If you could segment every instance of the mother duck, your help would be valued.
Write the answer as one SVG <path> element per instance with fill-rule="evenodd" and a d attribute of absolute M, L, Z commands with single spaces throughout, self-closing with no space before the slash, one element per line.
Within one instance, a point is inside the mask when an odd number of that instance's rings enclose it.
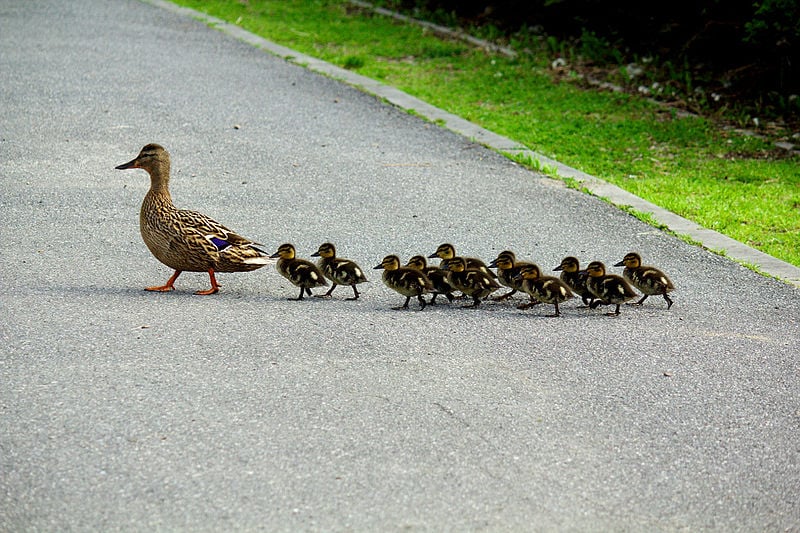
<path fill-rule="evenodd" d="M 267 253 L 258 248 L 258 244 L 235 233 L 211 218 L 199 212 L 176 208 L 172 201 L 168 187 L 170 176 L 170 154 L 159 144 L 146 144 L 136 158 L 115 168 L 119 170 L 138 168 L 148 171 L 151 181 L 151 186 L 142 203 L 140 214 L 140 230 L 144 241 L 151 253 L 160 261 L 176 271 L 164 285 L 148 287 L 144 290 L 164 292 L 174 290 L 174 282 L 183 271 L 207 272 L 210 278 L 211 289 L 194 292 L 199 295 L 215 294 L 220 290 L 214 272 L 229 272 L 252 271 L 272 262 Z"/>

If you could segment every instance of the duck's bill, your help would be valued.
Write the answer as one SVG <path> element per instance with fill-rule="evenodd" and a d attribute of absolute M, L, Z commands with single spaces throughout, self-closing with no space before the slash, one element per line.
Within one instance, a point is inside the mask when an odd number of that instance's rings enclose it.
<path fill-rule="evenodd" d="M 138 168 L 138 166 L 137 159 L 133 159 L 133 160 L 115 167 L 115 169 L 120 170 L 128 169 L 133 168 Z"/>

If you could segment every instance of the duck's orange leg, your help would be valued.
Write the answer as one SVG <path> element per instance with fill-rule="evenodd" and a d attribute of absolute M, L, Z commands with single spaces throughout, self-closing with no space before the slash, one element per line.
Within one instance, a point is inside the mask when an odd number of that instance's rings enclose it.
<path fill-rule="evenodd" d="M 172 276 L 169 279 L 165 285 L 161 286 L 154 286 L 145 288 L 146 291 L 166 292 L 174 290 L 174 283 L 182 271 L 176 270 Z"/>
<path fill-rule="evenodd" d="M 214 269 L 208 269 L 208 273 L 210 278 L 211 288 L 207 290 L 201 291 L 196 291 L 195 294 L 198 295 L 208 295 L 217 293 L 219 290 L 219 286 L 215 278 Z"/>

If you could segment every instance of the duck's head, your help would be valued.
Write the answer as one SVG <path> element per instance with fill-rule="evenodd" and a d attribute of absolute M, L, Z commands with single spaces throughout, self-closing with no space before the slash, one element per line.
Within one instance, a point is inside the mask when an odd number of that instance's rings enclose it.
<path fill-rule="evenodd" d="M 467 268 L 466 261 L 463 257 L 455 257 L 449 258 L 443 266 L 443 268 L 455 272 L 463 272 Z"/>
<path fill-rule="evenodd" d="M 160 145 L 151 143 L 143 147 L 137 157 L 128 162 L 114 168 L 121 170 L 136 168 L 140 168 L 145 170 L 152 175 L 154 170 L 169 171 L 170 159 L 169 153 Z"/>
<path fill-rule="evenodd" d="M 313 257 L 334 258 L 336 254 L 335 246 L 331 243 L 326 242 L 319 246 L 318 250 L 314 253 L 310 255 Z"/>
<path fill-rule="evenodd" d="M 572 256 L 568 256 L 563 258 L 559 266 L 556 267 L 552 270 L 557 271 L 562 271 L 570 273 L 578 272 L 579 268 L 579 263 L 578 259 Z"/>
<path fill-rule="evenodd" d="M 541 274 L 539 267 L 535 264 L 527 264 L 520 267 L 519 272 L 513 278 L 518 281 L 524 279 L 535 279 L 539 278 Z"/>
<path fill-rule="evenodd" d="M 415 255 L 409 259 L 406 265 L 411 268 L 418 270 L 424 270 L 427 266 L 427 262 L 425 257 L 421 255 Z"/>
<path fill-rule="evenodd" d="M 294 259 L 296 254 L 295 247 L 291 244 L 287 243 L 279 246 L 278 251 L 269 257 L 273 258 L 290 259 Z"/>
<path fill-rule="evenodd" d="M 400 268 L 400 260 L 398 256 L 394 255 L 389 255 L 384 258 L 380 264 L 374 267 L 374 269 L 379 270 L 381 269 L 389 271 L 396 270 Z"/>
<path fill-rule="evenodd" d="M 641 257 L 638 253 L 632 252 L 625 255 L 622 261 L 618 262 L 613 266 L 618 267 L 624 266 L 630 268 L 639 268 L 642 262 Z"/>
<path fill-rule="evenodd" d="M 445 260 L 455 258 L 455 249 L 453 245 L 448 243 L 445 243 L 440 245 L 434 253 L 429 256 L 429 258 L 434 258 L 438 257 Z"/>
<path fill-rule="evenodd" d="M 515 256 L 513 252 L 509 251 L 504 251 L 499 254 L 497 258 L 492 261 L 488 266 L 491 268 L 497 268 L 501 270 L 505 270 L 513 268 L 515 264 Z"/>
<path fill-rule="evenodd" d="M 591 277 L 600 277 L 604 276 L 606 272 L 606 268 L 604 263 L 597 261 L 593 261 L 587 266 L 586 270 Z"/>

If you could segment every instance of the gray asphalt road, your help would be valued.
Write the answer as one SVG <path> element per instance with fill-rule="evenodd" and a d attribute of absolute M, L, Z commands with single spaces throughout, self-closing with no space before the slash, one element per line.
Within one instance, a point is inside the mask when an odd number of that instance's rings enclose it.
<path fill-rule="evenodd" d="M 800 530 L 800 334 L 798 290 L 654 230 L 611 206 L 516 166 L 494 153 L 330 79 L 319 77 L 189 19 L 137 1 L 44 0 L 0 4 L 2 270 L 0 390 L 0 525 L 1 531 L 222 530 L 748 530 Z M 172 294 L 146 293 L 143 286 L 164 283 L 171 272 L 150 256 L 138 234 L 138 208 L 149 183 L 143 171 L 114 171 L 149 142 L 160 142 L 173 153 L 173 196 L 179 206 L 199 209 L 272 249 L 289 240 L 306 257 L 327 239 L 337 244 L 340 253 L 371 268 L 386 254 L 431 254 L 439 243 L 452 241 L 460 252 L 491 259 L 503 248 L 551 269 L 567 254 L 614 263 L 631 249 L 664 268 L 678 285 L 671 311 L 656 297 L 614 319 L 564 303 L 560 319 L 544 319 L 545 308 L 521 312 L 509 303 L 486 303 L 479 311 L 444 305 L 418 312 L 390 311 L 402 298 L 383 287 L 375 270 L 359 302 L 343 302 L 344 288 L 330 301 L 286 302 L 296 291 L 270 267 L 249 274 L 220 274 L 221 294 L 200 298 L 191 292 L 207 287 L 207 275 L 184 273 Z"/>

